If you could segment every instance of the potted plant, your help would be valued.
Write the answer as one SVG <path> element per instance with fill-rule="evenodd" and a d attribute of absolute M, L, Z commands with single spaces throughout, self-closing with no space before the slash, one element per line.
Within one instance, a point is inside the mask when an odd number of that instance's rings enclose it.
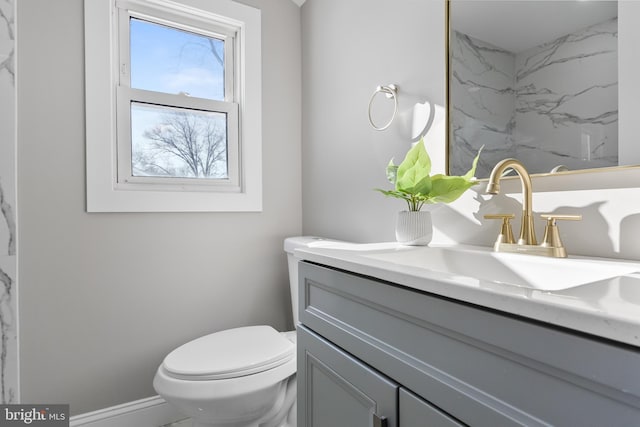
<path fill-rule="evenodd" d="M 431 175 L 431 160 L 425 148 L 422 137 L 408 152 L 403 162 L 394 166 L 392 158 L 386 169 L 387 178 L 394 186 L 393 190 L 375 189 L 384 195 L 405 200 L 409 210 L 399 212 L 396 225 L 396 237 L 398 242 L 409 245 L 426 245 L 431 241 L 432 233 L 431 211 L 420 211 L 425 204 L 448 203 L 455 201 L 467 190 L 478 182 L 474 176 L 481 148 L 472 163 L 472 167 L 464 176 L 449 176 L 441 174 Z"/>

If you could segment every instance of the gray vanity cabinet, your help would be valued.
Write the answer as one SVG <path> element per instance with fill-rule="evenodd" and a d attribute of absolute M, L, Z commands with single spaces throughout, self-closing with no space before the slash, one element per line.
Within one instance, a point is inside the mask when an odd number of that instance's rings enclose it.
<path fill-rule="evenodd" d="M 314 333 L 303 326 L 299 326 L 297 335 L 298 345 L 298 389 L 304 398 L 298 398 L 299 426 L 316 427 L 396 427 L 400 426 L 459 427 L 462 426 L 412 393 L 402 388 L 396 383 Z"/>
<path fill-rule="evenodd" d="M 446 426 L 501 427 L 515 426 L 620 427 L 640 427 L 640 349 L 573 332 L 547 324 L 441 297 L 380 280 L 303 261 L 299 269 L 298 380 L 298 422 L 300 427 L 350 427 L 384 425 L 372 415 L 387 418 L 388 427 Z"/>

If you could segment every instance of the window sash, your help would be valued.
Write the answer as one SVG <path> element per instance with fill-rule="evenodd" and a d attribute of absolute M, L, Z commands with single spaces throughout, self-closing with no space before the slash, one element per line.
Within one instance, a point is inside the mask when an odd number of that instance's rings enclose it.
<path fill-rule="evenodd" d="M 236 85 L 237 77 L 235 73 L 239 39 L 236 29 L 218 25 L 200 23 L 192 18 L 180 17 L 180 22 L 176 22 L 175 16 L 171 19 L 172 15 L 158 10 L 152 13 L 143 11 L 147 8 L 138 5 L 135 9 L 120 9 L 118 22 L 119 34 L 119 50 L 120 54 L 118 74 L 119 78 L 119 85 L 131 87 L 130 64 L 130 18 L 139 19 L 168 27 L 222 40 L 224 44 L 224 84 L 225 102 L 237 102 L 236 95 Z"/>
<path fill-rule="evenodd" d="M 218 191 L 240 191 L 241 187 L 239 166 L 240 162 L 239 131 L 239 104 L 190 97 L 182 95 L 174 95 L 119 86 L 117 93 L 117 188 L 141 189 L 152 183 L 157 190 L 183 190 L 185 186 L 194 186 L 194 190 L 207 191 L 214 189 Z M 191 178 L 169 177 L 150 177 L 132 176 L 131 106 L 132 102 L 154 105 L 164 107 L 223 113 L 227 116 L 227 160 L 228 178 Z"/>
<path fill-rule="evenodd" d="M 119 66 L 117 72 L 119 83 L 116 90 L 117 117 L 116 115 L 117 140 L 115 157 L 117 161 L 116 170 L 117 178 L 115 187 L 119 189 L 148 190 L 150 185 L 157 191 L 182 191 L 186 190 L 203 191 L 242 192 L 240 163 L 239 105 L 236 99 L 237 88 L 235 71 L 238 38 L 237 29 L 231 26 L 215 25 L 184 15 L 178 16 L 170 11 L 151 9 L 135 1 L 117 1 L 116 6 L 120 8 L 118 13 L 119 45 Z M 161 106 L 222 113 L 227 115 L 227 163 L 228 179 L 213 178 L 145 177 L 133 176 L 132 168 L 131 106 L 132 102 Z M 225 95 L 223 101 L 131 88 L 130 63 L 130 18 L 140 19 L 153 23 L 210 37 L 214 37 L 224 41 L 224 91 Z"/>

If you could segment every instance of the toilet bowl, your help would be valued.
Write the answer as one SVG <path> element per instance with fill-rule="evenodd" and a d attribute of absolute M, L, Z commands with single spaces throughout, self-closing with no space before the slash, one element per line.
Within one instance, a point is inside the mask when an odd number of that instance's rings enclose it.
<path fill-rule="evenodd" d="M 296 336 L 295 331 L 281 333 L 266 324 L 225 330 L 201 337 L 178 347 L 166 356 L 155 375 L 153 385 L 159 395 L 192 420 L 195 427 L 296 427 Z M 294 249 L 311 245 L 322 239 L 310 237 L 294 237 L 285 240 L 284 248 L 288 256 L 290 283 L 294 324 L 297 324 L 297 259 L 294 255 Z"/>
<path fill-rule="evenodd" d="M 169 354 L 158 369 L 153 384 L 158 394 L 195 422 L 193 426 L 256 427 L 295 427 L 295 410 L 295 375 L 296 369 L 295 346 L 295 332 L 281 333 L 269 326 L 251 326 L 223 331 L 202 337 L 181 346 Z"/>

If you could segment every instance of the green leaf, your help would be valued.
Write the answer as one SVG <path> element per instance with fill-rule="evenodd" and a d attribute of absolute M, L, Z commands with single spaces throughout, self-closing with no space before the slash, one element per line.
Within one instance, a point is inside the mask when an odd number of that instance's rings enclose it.
<path fill-rule="evenodd" d="M 402 163 L 398 166 L 396 184 L 396 190 L 408 190 L 413 188 L 430 175 L 431 167 L 431 161 L 424 146 L 424 142 L 422 138 L 415 146 L 410 149 Z"/>
<path fill-rule="evenodd" d="M 386 190 L 375 188 L 377 189 L 373 189 L 387 196 L 408 200 L 409 196 L 406 194 L 393 190 Z"/>
<path fill-rule="evenodd" d="M 427 196 L 432 190 L 432 178 L 428 175 L 417 182 L 413 187 L 404 189 L 407 193 Z"/>
<path fill-rule="evenodd" d="M 477 154 L 472 163 L 472 168 L 462 177 L 464 178 L 468 180 L 469 180 L 475 177 L 475 173 L 480 154 L 484 147 L 484 144 L 479 150 Z"/>
<path fill-rule="evenodd" d="M 419 210 L 426 203 L 450 203 L 459 198 L 464 192 L 477 183 L 474 177 L 480 154 L 483 148 L 482 146 L 473 161 L 471 169 L 464 176 L 449 176 L 438 174 L 430 177 L 431 167 L 431 160 L 424 146 L 424 141 L 421 137 L 419 142 L 410 149 L 402 163 L 397 166 L 393 164 L 393 158 L 389 163 L 386 169 L 387 178 L 395 186 L 394 190 L 374 189 L 387 196 L 401 199 L 406 202 L 410 210 Z"/>
<path fill-rule="evenodd" d="M 439 174 L 432 177 L 432 189 L 431 193 L 433 197 L 431 198 L 430 203 L 449 203 L 454 201 L 460 197 L 463 193 L 478 182 L 474 180 L 470 180 L 460 176 L 448 176 Z"/>
<path fill-rule="evenodd" d="M 389 182 L 395 185 L 397 177 L 397 174 L 398 166 L 393 164 L 393 158 L 392 158 L 386 168 L 386 175 Z"/>

